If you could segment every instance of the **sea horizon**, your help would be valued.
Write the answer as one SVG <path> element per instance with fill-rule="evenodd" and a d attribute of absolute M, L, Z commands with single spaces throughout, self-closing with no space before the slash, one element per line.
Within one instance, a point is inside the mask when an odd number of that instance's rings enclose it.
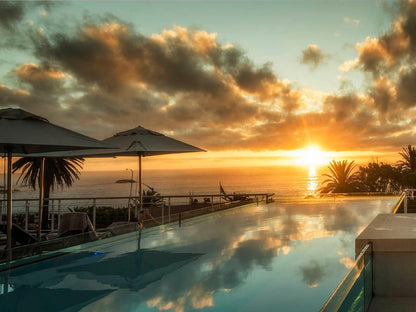
<path fill-rule="evenodd" d="M 150 186 L 163 195 L 167 195 L 196 193 L 213 192 L 218 193 L 220 183 L 227 192 L 251 193 L 258 192 L 263 192 L 292 195 L 307 195 L 316 192 L 322 179 L 322 175 L 326 170 L 326 166 L 321 166 L 308 168 L 300 166 L 257 166 L 252 167 L 211 168 L 169 169 L 143 169 L 142 178 L 143 183 Z M 75 195 L 80 190 L 84 197 L 90 190 L 92 192 L 91 196 L 97 196 L 101 190 L 107 196 L 129 196 L 130 183 L 115 183 L 119 180 L 130 180 L 132 176 L 130 170 L 104 170 L 102 171 L 81 171 L 80 180 L 75 180 L 72 187 L 61 189 L 57 188 L 50 193 L 56 197 L 59 193 Z M 37 193 L 27 186 L 23 186 L 18 179 L 21 173 L 14 173 L 14 186 L 21 192 L 15 193 L 20 195 L 24 193 Z M 137 170 L 133 170 L 133 180 L 137 181 Z M 137 183 L 133 183 L 133 192 Z"/>

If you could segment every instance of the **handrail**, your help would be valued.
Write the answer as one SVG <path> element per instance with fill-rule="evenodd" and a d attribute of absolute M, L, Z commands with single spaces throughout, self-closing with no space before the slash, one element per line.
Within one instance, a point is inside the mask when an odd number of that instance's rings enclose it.
<path fill-rule="evenodd" d="M 349 192 L 347 193 L 318 193 L 319 196 L 323 198 L 327 197 L 342 196 L 396 196 L 400 194 L 397 192 Z M 414 191 L 416 192 L 416 188 Z"/>
<path fill-rule="evenodd" d="M 171 223 L 171 218 L 175 213 L 171 214 L 171 208 L 175 209 L 176 205 L 180 206 L 184 204 L 185 199 L 189 199 L 189 206 L 198 203 L 198 199 L 205 199 L 200 204 L 210 205 L 211 209 L 216 209 L 215 205 L 226 206 L 231 203 L 240 202 L 244 198 L 257 202 L 264 201 L 268 203 L 273 200 L 274 193 L 243 193 L 223 194 L 217 193 L 215 194 L 199 194 L 177 195 L 149 195 L 143 196 L 143 200 L 154 198 L 160 199 L 161 217 L 161 223 L 165 224 L 165 215 Z M 102 196 L 100 197 L 52 197 L 45 199 L 51 201 L 50 210 L 51 230 L 55 231 L 55 218 L 57 218 L 57 225 L 60 226 L 61 217 L 68 209 L 71 211 L 70 207 L 75 208 L 84 206 L 84 208 L 92 207 L 93 209 L 91 218 L 94 228 L 96 227 L 96 214 L 98 205 L 97 201 L 108 201 L 113 200 L 118 201 L 112 204 L 106 203 L 113 208 L 128 208 L 127 221 L 131 220 L 131 208 L 135 209 L 134 213 L 136 218 L 138 208 L 137 204 L 141 198 L 137 196 Z M 19 211 L 20 215 L 24 215 L 24 228 L 27 232 L 29 228 L 29 219 L 31 215 L 35 217 L 37 212 L 30 214 L 30 206 L 39 200 L 36 198 L 22 198 L 13 200 L 18 203 L 14 212 L 15 214 Z M 0 219 L 4 214 L 4 200 L 0 200 Z M 230 197 L 236 196 L 235 201 L 222 200 L 227 195 Z M 121 201 L 129 199 L 127 205 L 121 205 Z M 133 206 L 130 202 L 133 201 Z M 34 207 L 38 205 L 35 203 Z"/>
<path fill-rule="evenodd" d="M 349 289 L 341 296 L 337 297 L 339 291 L 341 291 L 344 284 L 348 283 L 349 278 L 354 274 L 356 278 L 355 280 L 359 277 L 362 271 L 365 267 L 365 256 L 368 252 L 372 255 L 372 243 L 367 243 L 360 253 L 356 258 L 354 264 L 351 268 L 345 275 L 341 281 L 337 286 L 323 306 L 320 311 L 321 312 L 334 311 L 338 311 L 342 305 L 348 294 L 352 290 L 353 284 L 349 285 Z"/>
<path fill-rule="evenodd" d="M 402 204 L 407 195 L 407 193 L 405 192 L 403 192 L 399 200 L 395 206 L 392 211 L 393 214 L 396 214 L 398 210 Z"/>
<path fill-rule="evenodd" d="M 110 199 L 129 199 L 127 198 L 139 199 L 141 196 L 115 196 L 111 197 L 53 197 L 43 199 L 45 200 L 91 200 L 95 199 L 99 200 Z M 214 197 L 223 197 L 224 194 L 215 193 L 217 194 L 199 194 L 177 195 L 158 195 L 158 197 L 163 199 L 176 198 L 189 198 Z M 225 195 L 232 196 L 274 196 L 274 193 L 238 193 L 234 194 L 227 194 Z M 39 199 L 35 197 L 36 198 L 13 199 L 14 202 L 21 201 L 34 201 Z M 150 198 L 155 197 L 151 195 L 147 196 L 144 195 L 143 198 Z M 0 199 L 0 202 L 8 200 Z"/>

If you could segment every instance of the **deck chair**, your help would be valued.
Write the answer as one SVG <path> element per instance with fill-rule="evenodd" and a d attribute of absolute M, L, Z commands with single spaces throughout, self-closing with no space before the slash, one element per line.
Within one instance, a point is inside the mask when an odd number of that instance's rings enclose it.
<path fill-rule="evenodd" d="M 233 200 L 232 197 L 227 194 L 221 184 L 221 183 L 219 184 L 220 188 L 220 193 L 222 197 L 225 201 L 231 201 Z"/>
<path fill-rule="evenodd" d="M 62 219 L 58 231 L 58 237 L 63 237 L 80 234 L 88 233 L 91 239 L 99 239 L 95 231 L 94 227 L 89 218 L 87 213 L 83 212 L 73 212 L 62 215 Z"/>
<path fill-rule="evenodd" d="M 12 224 L 11 237 L 12 235 L 12 241 L 16 242 L 22 245 L 32 244 L 37 242 L 37 239 L 22 228 L 16 224 Z M 5 234 L 7 234 L 7 224 L 0 224 L 0 231 L 4 233 Z"/>

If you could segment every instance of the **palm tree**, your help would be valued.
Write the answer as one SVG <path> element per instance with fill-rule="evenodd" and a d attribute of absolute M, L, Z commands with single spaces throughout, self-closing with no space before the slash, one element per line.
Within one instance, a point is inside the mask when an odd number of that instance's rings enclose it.
<path fill-rule="evenodd" d="M 48 211 L 50 191 L 53 190 L 57 186 L 61 188 L 73 186 L 72 185 L 75 179 L 79 179 L 80 170 L 82 167 L 84 160 L 82 157 L 73 157 L 69 158 L 45 158 L 44 171 L 44 201 L 42 217 L 42 228 L 48 228 Z M 35 190 L 36 190 L 36 185 L 40 186 L 40 176 L 41 158 L 33 157 L 22 157 L 13 163 L 13 173 L 21 169 L 22 171 L 18 181 L 22 179 L 22 183 L 29 186 Z"/>
<path fill-rule="evenodd" d="M 344 193 L 353 192 L 357 190 L 355 180 L 355 173 L 352 173 L 356 166 L 353 161 L 349 162 L 346 160 L 338 161 L 332 160 L 329 167 L 331 174 L 323 174 L 328 178 L 321 183 L 323 184 L 327 184 L 322 186 L 319 190 L 322 193 Z"/>
<path fill-rule="evenodd" d="M 416 149 L 409 144 L 407 147 L 403 147 L 402 149 L 403 151 L 399 153 L 402 157 L 405 160 L 399 161 L 399 165 L 403 168 L 401 169 L 408 172 L 416 172 Z"/>

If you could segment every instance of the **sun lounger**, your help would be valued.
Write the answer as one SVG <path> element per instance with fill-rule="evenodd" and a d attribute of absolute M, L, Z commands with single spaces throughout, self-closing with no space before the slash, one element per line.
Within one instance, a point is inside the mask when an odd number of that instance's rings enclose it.
<path fill-rule="evenodd" d="M 58 232 L 58 237 L 63 237 L 80 234 L 85 233 L 89 233 L 92 240 L 93 239 L 99 239 L 92 224 L 89 218 L 87 213 L 81 212 L 70 212 L 72 213 L 67 213 L 63 215 Z"/>
<path fill-rule="evenodd" d="M 13 223 L 11 233 L 12 237 L 12 241 L 16 242 L 22 245 L 23 245 L 31 244 L 37 242 L 37 239 L 27 232 L 22 228 L 19 226 Z M 0 227 L 0 231 L 6 234 L 7 234 L 7 224 L 1 224 Z"/>

